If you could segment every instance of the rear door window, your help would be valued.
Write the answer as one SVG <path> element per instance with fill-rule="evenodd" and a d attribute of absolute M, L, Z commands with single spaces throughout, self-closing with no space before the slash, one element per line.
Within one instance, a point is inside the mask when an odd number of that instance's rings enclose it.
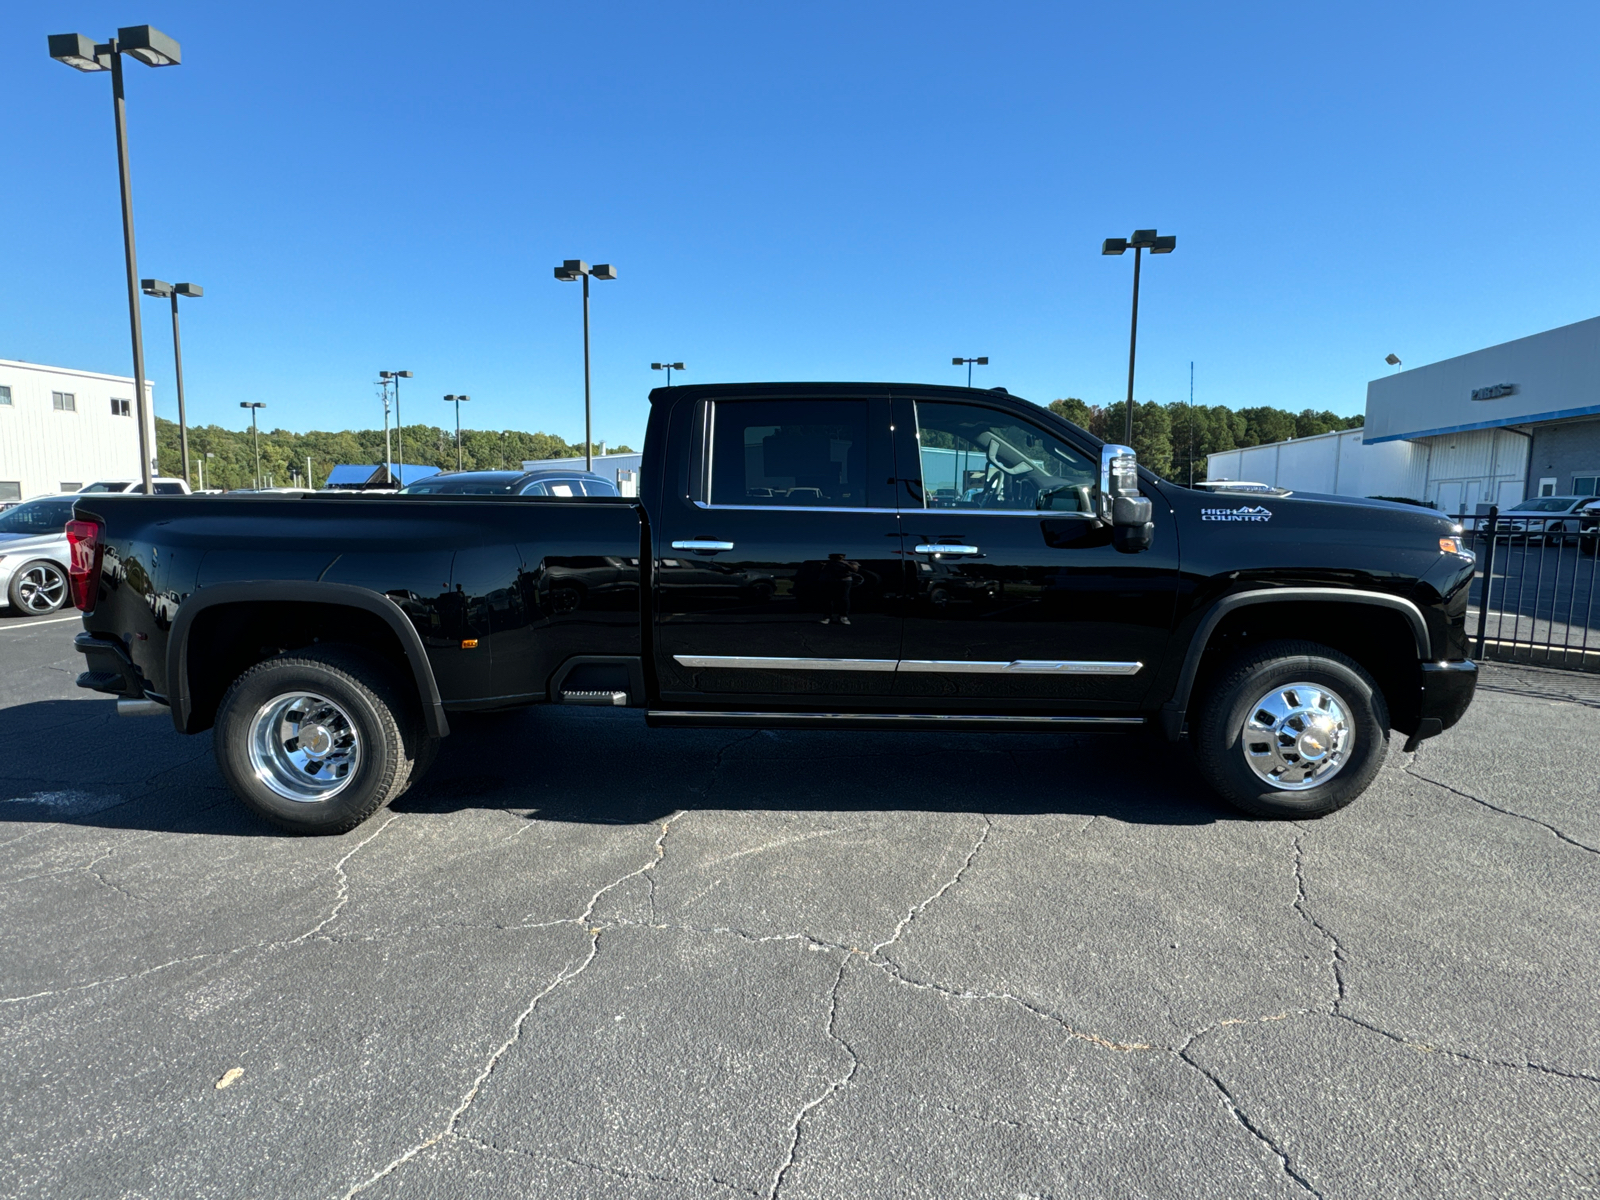
<path fill-rule="evenodd" d="M 867 508 L 869 404 L 865 399 L 804 399 L 800 400 L 736 400 L 715 402 L 712 414 L 710 503 L 715 506 Z"/>

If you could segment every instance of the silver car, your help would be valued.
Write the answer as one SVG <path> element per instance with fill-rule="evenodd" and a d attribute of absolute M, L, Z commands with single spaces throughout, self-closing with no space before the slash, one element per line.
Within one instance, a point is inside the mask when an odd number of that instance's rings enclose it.
<path fill-rule="evenodd" d="M 69 601 L 68 570 L 71 556 L 64 526 L 72 519 L 73 496 L 46 496 L 23 502 L 0 513 L 0 607 L 10 607 L 19 614 L 38 615 L 56 611 Z"/>

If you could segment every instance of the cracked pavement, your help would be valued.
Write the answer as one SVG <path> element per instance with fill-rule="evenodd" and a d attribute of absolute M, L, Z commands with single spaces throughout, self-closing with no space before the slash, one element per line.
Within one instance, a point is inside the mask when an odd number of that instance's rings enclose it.
<path fill-rule="evenodd" d="M 424 784 L 347 836 L 283 838 L 239 809 L 216 775 L 207 735 L 183 739 L 162 719 L 123 720 L 72 687 L 74 624 L 0 622 L 0 886 L 9 914 L 0 953 L 0 1194 L 245 1197 L 1296 1197 L 1582 1195 L 1600 1192 L 1600 775 L 1552 748 L 1586 744 L 1600 734 L 1600 678 L 1492 665 L 1462 727 L 1389 764 L 1354 807 L 1317 822 L 1264 823 L 1235 816 L 1199 791 L 1182 750 L 1113 736 L 650 732 L 636 713 L 549 709 L 460 721 Z"/>

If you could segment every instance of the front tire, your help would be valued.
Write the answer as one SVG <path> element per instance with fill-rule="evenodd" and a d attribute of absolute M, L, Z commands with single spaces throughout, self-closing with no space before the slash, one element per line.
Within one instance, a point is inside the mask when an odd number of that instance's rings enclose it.
<path fill-rule="evenodd" d="M 246 806 L 281 828 L 297 834 L 339 834 L 355 827 L 406 789 L 427 744 L 419 721 L 385 663 L 353 647 L 313 647 L 260 662 L 235 680 L 223 698 L 214 725 L 214 749 L 220 772 Z"/>
<path fill-rule="evenodd" d="M 27 561 L 12 574 L 8 590 L 8 599 L 14 610 L 20 614 L 39 616 L 60 610 L 68 597 L 67 574 L 59 564 L 47 559 Z"/>
<path fill-rule="evenodd" d="M 1368 672 L 1348 656 L 1318 643 L 1287 640 L 1269 643 L 1243 652 L 1222 669 L 1205 689 L 1193 729 L 1197 762 L 1206 781 L 1228 803 L 1253 815 L 1277 819 L 1321 817 L 1349 804 L 1368 788 L 1386 758 L 1390 719 L 1384 695 Z"/>

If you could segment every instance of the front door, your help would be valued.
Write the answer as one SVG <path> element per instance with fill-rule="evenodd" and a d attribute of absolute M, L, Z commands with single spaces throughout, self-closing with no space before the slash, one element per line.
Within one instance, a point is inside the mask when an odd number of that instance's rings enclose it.
<path fill-rule="evenodd" d="M 920 481 L 900 490 L 905 550 L 911 575 L 897 695 L 943 706 L 967 701 L 998 708 L 1070 705 L 1079 709 L 1116 711 L 1135 707 L 1143 699 L 1169 638 L 1176 598 L 1178 558 L 1175 520 L 1157 495 L 1153 548 L 1137 554 L 1119 553 L 1093 511 L 1099 451 L 1073 442 L 1006 405 L 906 398 L 894 401 L 901 459 L 920 465 Z"/>
<path fill-rule="evenodd" d="M 737 699 L 741 704 L 835 697 L 845 702 L 891 696 L 900 648 L 904 564 L 890 478 L 894 473 L 886 396 L 832 396 L 809 398 L 733 398 L 701 401 L 688 429 L 694 481 L 684 494 L 665 496 L 655 537 L 656 661 L 664 701 Z"/>

